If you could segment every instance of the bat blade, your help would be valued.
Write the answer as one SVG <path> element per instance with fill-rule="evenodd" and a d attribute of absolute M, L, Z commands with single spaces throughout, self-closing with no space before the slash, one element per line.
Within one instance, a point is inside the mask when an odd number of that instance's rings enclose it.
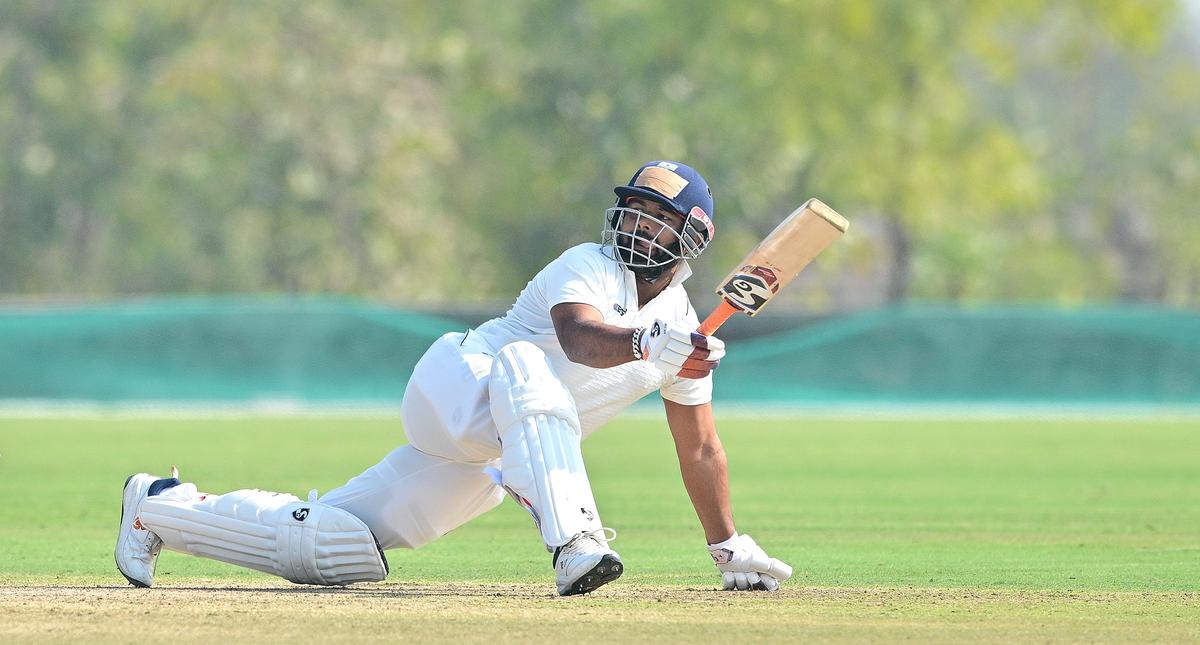
<path fill-rule="evenodd" d="M 701 325 L 700 332 L 710 336 L 731 315 L 739 311 L 754 317 L 785 286 L 820 253 L 847 231 L 848 221 L 834 210 L 816 198 L 811 198 L 794 211 L 757 245 L 720 284 L 715 292 L 722 297 L 722 303 Z"/>

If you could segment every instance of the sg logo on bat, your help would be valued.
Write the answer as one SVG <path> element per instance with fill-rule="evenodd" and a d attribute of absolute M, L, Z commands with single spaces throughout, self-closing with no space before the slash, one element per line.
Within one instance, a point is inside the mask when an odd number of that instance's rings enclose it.
<path fill-rule="evenodd" d="M 743 267 L 720 289 L 720 293 L 733 305 L 752 316 L 778 291 L 778 280 L 773 271 L 765 267 L 749 265 Z"/>

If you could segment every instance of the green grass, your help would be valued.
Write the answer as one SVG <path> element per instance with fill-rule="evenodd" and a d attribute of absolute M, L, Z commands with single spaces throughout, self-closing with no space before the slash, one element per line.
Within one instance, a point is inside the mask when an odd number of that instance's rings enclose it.
<path fill-rule="evenodd" d="M 586 597 L 557 598 L 547 553 L 526 514 L 510 502 L 421 550 L 389 552 L 393 572 L 385 583 L 330 589 L 305 587 L 223 564 L 164 551 L 153 590 L 132 590 L 115 571 L 111 556 L 124 477 L 140 469 L 163 473 L 178 463 L 184 478 L 212 493 L 253 486 L 305 495 L 309 488 L 330 489 L 367 467 L 403 439 L 397 422 L 388 419 L 332 418 L 158 420 L 112 416 L 95 419 L 0 419 L 0 642 L 128 642 L 131 638 L 193 642 L 557 642 L 706 642 L 730 636 L 750 642 L 1063 642 L 1200 641 L 1200 424 L 1194 421 L 953 421 L 724 418 L 720 428 L 730 455 L 736 520 L 773 554 L 795 565 L 796 575 L 776 594 L 722 593 L 680 479 L 663 422 L 630 419 L 601 431 L 584 445 L 603 519 L 621 533 L 616 545 L 628 566 L 624 578 Z"/>
<path fill-rule="evenodd" d="M 1193 421 L 1003 421 L 837 420 L 796 418 L 763 420 L 727 419 L 720 427 L 730 457 L 735 515 L 739 528 L 797 569 L 792 586 L 875 588 L 905 587 L 1126 592 L 1196 591 L 1200 584 L 1200 425 Z M 354 418 L 257 418 L 172 420 L 112 417 L 92 419 L 0 419 L 0 499 L 4 500 L 0 584 L 120 583 L 111 559 L 122 484 L 128 474 L 142 470 L 163 473 L 177 463 L 185 479 L 214 494 L 248 486 L 304 494 L 311 488 L 326 490 L 344 482 L 403 440 L 397 420 Z M 664 423 L 636 418 L 601 430 L 584 447 L 602 517 L 620 533 L 616 546 L 627 563 L 626 584 L 712 587 L 718 582 L 681 483 Z M 419 551 L 390 551 L 394 580 L 551 583 L 549 560 L 525 512 L 509 503 Z M 273 581 L 270 576 L 166 552 L 157 569 L 160 582 L 194 578 Z"/>

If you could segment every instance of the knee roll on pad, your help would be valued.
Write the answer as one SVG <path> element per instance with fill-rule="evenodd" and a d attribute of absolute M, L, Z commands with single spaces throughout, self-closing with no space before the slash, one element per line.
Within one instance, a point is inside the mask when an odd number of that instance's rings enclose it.
<path fill-rule="evenodd" d="M 543 351 L 531 343 L 522 341 L 507 345 L 498 352 L 492 367 L 489 386 L 491 412 L 499 431 L 502 448 L 501 483 L 510 494 L 531 513 L 549 549 L 560 546 L 578 532 L 599 529 L 601 525 L 581 454 L 581 428 L 573 399 L 554 371 Z"/>
<path fill-rule="evenodd" d="M 519 341 L 505 346 L 498 352 L 491 371 L 489 387 L 491 413 L 496 425 L 502 432 L 526 417 L 541 414 L 555 417 L 566 421 L 579 435 L 580 424 L 575 403 L 569 391 L 557 376 L 544 352 L 534 344 L 524 341 Z"/>
<path fill-rule="evenodd" d="M 258 490 L 240 490 L 224 495 L 199 496 L 192 485 L 186 485 L 194 495 L 190 499 L 176 493 L 147 498 L 139 515 L 143 524 L 161 538 L 166 548 L 254 569 L 279 576 L 297 584 L 338 585 L 384 580 L 388 572 L 386 560 L 369 529 L 361 520 L 344 510 L 318 502 L 303 502 L 294 496 Z"/>

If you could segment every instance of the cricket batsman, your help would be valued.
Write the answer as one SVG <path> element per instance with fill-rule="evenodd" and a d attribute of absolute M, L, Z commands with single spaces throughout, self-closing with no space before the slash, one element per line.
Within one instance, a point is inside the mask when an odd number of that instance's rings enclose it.
<path fill-rule="evenodd" d="M 684 483 L 704 531 L 710 553 L 728 590 L 775 590 L 792 572 L 788 565 L 767 555 L 749 535 L 737 533 L 731 510 L 726 457 L 713 420 L 711 373 L 725 353 L 723 341 L 697 332 L 698 318 L 682 285 L 692 272 L 689 265 L 714 239 L 713 198 L 704 177 L 683 163 L 656 161 L 641 166 L 627 184 L 616 187 L 617 203 L 605 211 L 601 242 L 571 247 L 534 276 L 505 315 L 462 333 L 449 333 L 436 340 L 415 366 L 402 400 L 401 415 L 408 441 L 361 474 L 319 498 L 245 489 L 222 495 L 206 494 L 177 478 L 138 473 L 126 480 L 115 559 L 119 571 L 136 587 L 150 587 L 161 547 L 275 574 L 298 584 L 335 585 L 384 580 L 388 571 L 384 550 L 421 547 L 499 505 L 507 493 L 530 513 L 551 556 L 560 595 L 586 594 L 621 576 L 625 565 L 609 544 L 616 532 L 604 528 L 583 461 L 581 441 L 644 395 L 660 391 Z"/>

